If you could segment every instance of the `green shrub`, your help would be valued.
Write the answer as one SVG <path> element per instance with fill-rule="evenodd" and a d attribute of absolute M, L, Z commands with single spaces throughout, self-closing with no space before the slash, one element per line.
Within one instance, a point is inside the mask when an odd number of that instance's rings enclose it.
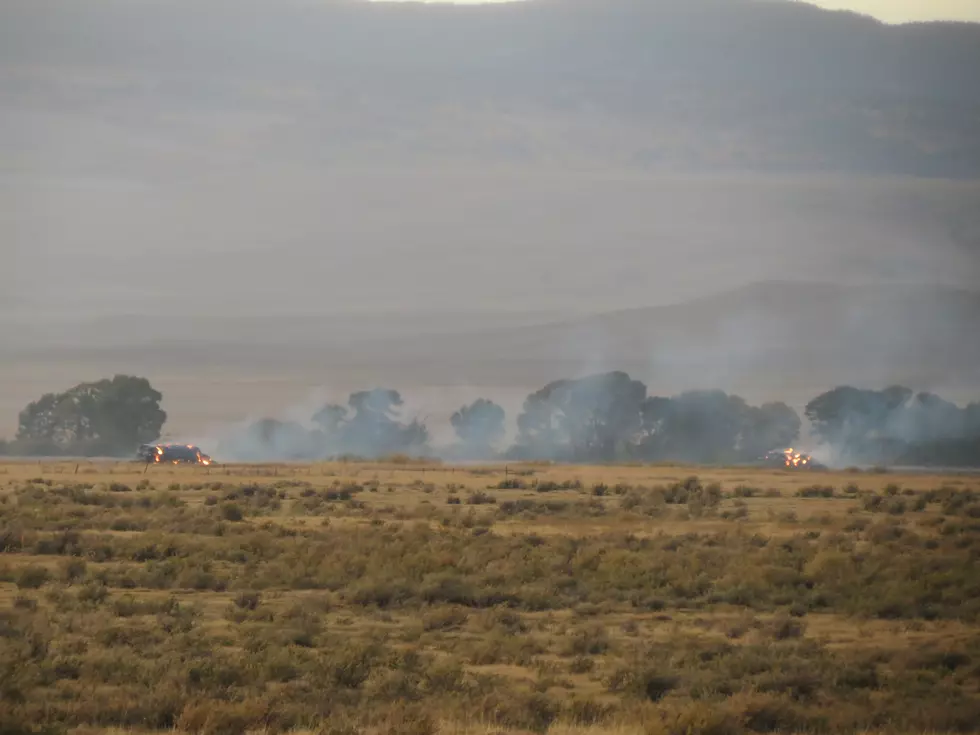
<path fill-rule="evenodd" d="M 70 584 L 77 582 L 85 577 L 87 569 L 87 565 L 85 560 L 77 558 L 70 558 L 62 562 L 61 567 L 61 578 L 65 583 Z"/>
<path fill-rule="evenodd" d="M 228 521 L 235 522 L 242 521 L 244 517 L 244 514 L 240 506 L 233 502 L 227 502 L 222 504 L 221 509 L 221 517 Z"/>
<path fill-rule="evenodd" d="M 32 565 L 21 568 L 16 574 L 15 583 L 19 589 L 36 589 L 42 587 L 50 578 L 50 574 L 47 568 L 35 565 Z"/>
<path fill-rule="evenodd" d="M 824 486 L 814 485 L 799 489 L 796 493 L 797 497 L 806 498 L 835 498 L 835 489 L 831 486 Z"/>

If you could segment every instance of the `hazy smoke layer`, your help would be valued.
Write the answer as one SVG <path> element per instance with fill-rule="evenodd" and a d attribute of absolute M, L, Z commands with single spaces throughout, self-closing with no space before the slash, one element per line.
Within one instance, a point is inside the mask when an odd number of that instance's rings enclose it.
<path fill-rule="evenodd" d="M 741 0 L 564 0 L 454 7 L 309 0 L 6 0 L 0 11 L 0 436 L 13 436 L 18 412 L 41 394 L 122 371 L 146 377 L 162 389 L 174 439 L 255 412 L 256 418 L 201 444 L 245 458 L 436 451 L 442 456 L 490 457 L 528 448 L 517 437 L 519 415 L 543 416 L 532 437 L 543 456 L 744 457 L 782 438 L 793 422 L 768 404 L 784 400 L 799 416 L 808 400 L 831 387 L 907 385 L 965 403 L 980 393 L 980 298 L 974 290 L 980 281 L 980 84 L 980 25 L 931 24 L 897 27 L 796 2 Z M 522 410 L 523 397 L 560 377 L 575 378 L 620 369 L 651 387 L 642 400 L 606 403 L 580 385 L 564 385 Z M 924 446 L 919 426 L 956 422 L 957 416 L 910 410 L 896 416 L 886 438 L 896 446 Z M 275 410 L 325 380 L 345 393 L 336 407 L 318 401 L 281 415 Z M 879 456 L 848 435 L 833 439 L 852 457 Z M 494 387 L 446 401 L 431 394 L 471 385 Z M 374 386 L 398 386 L 404 396 L 372 391 L 357 399 L 347 395 Z M 482 396 L 505 408 L 503 438 L 496 409 L 472 402 Z"/>
<path fill-rule="evenodd" d="M 457 438 L 454 443 L 432 443 L 426 421 L 402 416 L 403 399 L 397 390 L 377 389 L 350 394 L 346 405 L 328 404 L 310 412 L 307 421 L 264 419 L 231 428 L 213 439 L 219 461 L 323 460 L 345 456 L 376 458 L 397 455 L 438 457 L 455 460 L 544 459 L 573 462 L 634 461 L 674 461 L 712 463 L 760 461 L 769 452 L 787 447 L 800 439 L 802 420 L 790 406 L 776 401 L 753 407 L 741 398 L 721 391 L 690 391 L 670 397 L 648 396 L 646 385 L 622 372 L 611 372 L 552 382 L 527 397 L 516 419 L 518 432 L 513 442 L 504 444 L 506 411 L 491 400 L 480 399 L 457 410 L 449 420 Z M 878 391 L 843 386 L 815 397 L 804 410 L 813 435 L 824 451 L 817 454 L 832 464 L 895 462 L 970 464 L 980 462 L 980 402 L 961 408 L 933 394 L 919 393 L 897 386 Z"/>
<path fill-rule="evenodd" d="M 822 453 L 836 464 L 855 463 L 930 463 L 971 464 L 980 463 L 980 401 L 962 408 L 931 393 L 916 393 L 905 387 L 893 386 L 879 391 L 840 387 L 819 396 L 808 403 L 805 413 L 812 424 L 814 435 L 823 442 Z"/>
<path fill-rule="evenodd" d="M 401 416 L 403 401 L 397 390 L 375 389 L 351 394 L 346 405 L 334 404 L 322 405 L 311 414 L 306 422 L 266 418 L 222 432 L 216 439 L 217 453 L 229 459 L 242 461 L 271 460 L 316 460 L 348 455 L 371 458 L 399 454 L 426 454 L 429 436 L 426 426 L 419 420 L 404 421 Z"/>

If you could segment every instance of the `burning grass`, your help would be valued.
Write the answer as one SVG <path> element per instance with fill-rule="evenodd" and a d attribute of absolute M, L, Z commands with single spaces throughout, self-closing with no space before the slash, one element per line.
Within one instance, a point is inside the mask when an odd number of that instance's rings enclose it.
<path fill-rule="evenodd" d="M 638 733 L 862 732 L 887 725 L 890 731 L 966 732 L 980 722 L 980 580 L 973 565 L 980 545 L 976 478 L 720 470 L 703 471 L 688 467 L 462 468 L 347 463 L 316 466 L 4 465 L 0 508 L 0 721 L 21 726 L 152 729 L 202 733 L 265 731 L 425 733 L 464 731 Z"/>

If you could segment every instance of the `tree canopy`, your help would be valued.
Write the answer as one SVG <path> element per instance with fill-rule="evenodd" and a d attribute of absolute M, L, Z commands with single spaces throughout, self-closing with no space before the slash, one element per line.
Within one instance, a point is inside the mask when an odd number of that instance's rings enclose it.
<path fill-rule="evenodd" d="M 346 405 L 328 404 L 315 411 L 310 419 L 311 429 L 295 422 L 282 422 L 272 419 L 262 419 L 225 438 L 217 451 L 240 459 L 323 459 L 346 455 L 375 458 L 399 453 L 414 454 L 426 452 L 429 436 L 427 426 L 417 419 L 405 422 L 400 415 L 404 401 L 397 390 L 377 388 L 350 394 Z"/>
<path fill-rule="evenodd" d="M 450 422 L 460 442 L 460 453 L 465 456 L 478 457 L 489 457 L 493 455 L 495 447 L 505 436 L 505 410 L 492 401 L 481 398 L 468 405 L 462 407 L 451 416 Z"/>
<path fill-rule="evenodd" d="M 798 438 L 801 422 L 795 411 L 784 403 L 767 403 L 760 407 L 749 406 L 742 398 L 719 391 L 690 391 L 671 398 L 650 398 L 644 404 L 644 434 L 639 444 L 639 455 L 645 459 L 699 462 L 721 462 L 754 459 L 773 449 L 787 446 Z"/>
<path fill-rule="evenodd" d="M 141 444 L 157 440 L 167 415 L 159 406 L 163 395 L 153 388 L 146 378 L 123 375 L 117 375 L 111 379 L 79 384 L 61 393 L 47 393 L 28 405 L 19 415 L 17 442 L 22 453 L 55 454 L 71 454 L 121 456 L 132 453 Z"/>
<path fill-rule="evenodd" d="M 839 386 L 814 398 L 806 405 L 804 413 L 810 422 L 815 435 L 835 452 L 841 462 L 858 462 L 932 464 L 931 456 L 938 462 L 953 464 L 980 464 L 980 403 L 972 403 L 962 409 L 932 393 L 924 392 L 916 393 L 903 386 L 891 386 L 878 391 L 845 386 Z"/>
<path fill-rule="evenodd" d="M 646 386 L 622 372 L 613 372 L 576 379 L 555 381 L 529 396 L 524 403 L 524 410 L 517 420 L 519 432 L 516 450 L 518 454 L 536 458 L 594 460 L 611 459 L 634 439 L 641 426 L 641 408 L 646 395 Z"/>

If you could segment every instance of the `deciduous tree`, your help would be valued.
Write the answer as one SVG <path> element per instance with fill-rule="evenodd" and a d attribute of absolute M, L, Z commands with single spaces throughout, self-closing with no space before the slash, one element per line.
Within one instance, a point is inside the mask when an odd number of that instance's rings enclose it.
<path fill-rule="evenodd" d="M 111 379 L 79 384 L 62 393 L 47 393 L 20 412 L 17 439 L 22 446 L 36 445 L 49 447 L 61 452 L 101 453 L 121 455 L 134 451 L 138 445 L 157 440 L 167 415 L 159 406 L 163 395 L 153 388 L 146 378 L 123 375 L 117 375 Z"/>
<path fill-rule="evenodd" d="M 463 446 L 464 453 L 484 456 L 490 454 L 497 443 L 503 438 L 505 431 L 505 413 L 502 407 L 491 401 L 481 398 L 469 405 L 464 406 L 454 413 L 449 421 Z"/>

